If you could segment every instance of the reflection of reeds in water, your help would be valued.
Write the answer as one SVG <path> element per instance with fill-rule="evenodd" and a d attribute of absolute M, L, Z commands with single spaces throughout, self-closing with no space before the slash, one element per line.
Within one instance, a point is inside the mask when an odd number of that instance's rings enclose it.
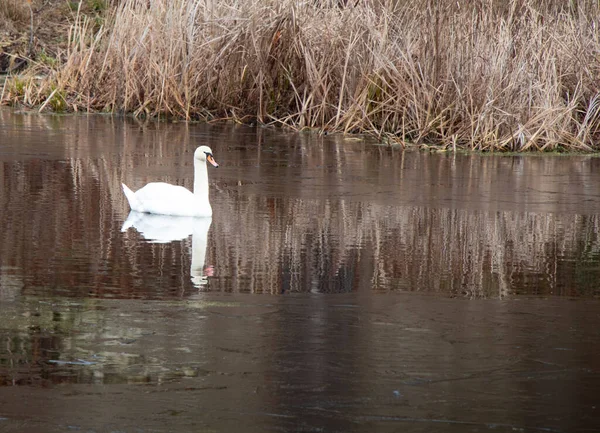
<path fill-rule="evenodd" d="M 278 293 L 282 291 L 303 291 L 398 290 L 432 292 L 463 296 L 493 297 L 516 293 L 551 293 L 577 295 L 594 287 L 582 280 L 574 263 L 579 261 L 590 264 L 600 256 L 600 246 L 598 236 L 599 222 L 597 216 L 562 215 L 519 212 L 490 212 L 418 207 L 394 207 L 369 203 L 338 201 L 282 200 L 246 199 L 232 201 L 224 215 L 231 215 L 231 219 L 216 226 L 216 230 L 223 240 L 215 239 L 208 257 L 218 266 L 220 275 L 227 276 L 217 286 L 227 290 Z M 263 214 L 268 205 L 277 216 L 269 218 Z M 241 224 L 233 221 L 241 217 Z"/>
<path fill-rule="evenodd" d="M 577 181 L 595 168 L 595 159 L 544 158 L 518 159 L 445 156 L 397 152 L 384 148 L 355 145 L 338 139 L 256 132 L 242 128 L 210 128 L 175 125 L 141 125 L 101 117 L 63 118 L 10 115 L 0 111 L 0 121 L 6 126 L 6 151 L 0 158 L 0 221 L 4 230 L 0 249 L 3 298 L 29 291 L 80 296 L 179 296 L 193 291 L 189 281 L 190 241 L 165 245 L 142 245 L 134 233 L 121 234 L 120 227 L 128 209 L 119 184 L 124 181 L 136 188 L 151 180 L 175 181 L 191 188 L 191 152 L 201 139 L 212 145 L 222 168 L 211 173 L 212 198 L 215 215 L 209 237 L 206 264 L 216 267 L 208 289 L 246 292 L 412 290 L 472 296 L 499 296 L 511 293 L 573 293 L 593 287 L 594 263 L 598 258 L 598 217 L 585 204 L 600 186 Z M 238 152 L 235 144 L 258 139 L 260 144 Z M 493 188 L 505 169 L 514 175 Z M 266 148 L 274 148 L 278 159 L 269 159 Z M 571 196 L 582 204 L 565 208 Z"/>

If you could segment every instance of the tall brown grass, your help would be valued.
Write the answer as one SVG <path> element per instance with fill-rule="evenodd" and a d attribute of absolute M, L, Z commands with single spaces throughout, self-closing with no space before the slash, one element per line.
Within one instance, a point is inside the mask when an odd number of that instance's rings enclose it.
<path fill-rule="evenodd" d="M 62 63 L 41 81 L 30 80 L 18 86 L 8 83 L 2 94 L 3 102 L 81 110 L 133 113 L 137 116 L 161 116 L 190 119 L 224 119 L 346 132 L 367 132 L 398 142 L 482 150 L 599 150 L 600 104 L 599 90 L 600 62 L 600 3 L 553 0 L 445 0 L 363 0 L 352 2 L 317 0 L 133 0 L 116 2 L 105 27 L 96 27 L 83 14 L 76 17 Z M 52 103 L 59 96 L 65 104 Z"/>
<path fill-rule="evenodd" d="M 25 22 L 29 17 L 29 10 L 27 1 L 13 0 L 2 0 L 0 3 L 0 24 L 2 24 L 2 30 L 7 30 L 14 31 L 13 22 Z"/>

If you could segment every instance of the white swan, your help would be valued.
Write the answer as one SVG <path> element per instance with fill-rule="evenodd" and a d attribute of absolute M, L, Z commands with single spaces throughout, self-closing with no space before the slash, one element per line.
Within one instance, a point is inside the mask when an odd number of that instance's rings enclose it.
<path fill-rule="evenodd" d="M 143 213 L 179 216 L 202 217 L 212 217 L 212 210 L 209 200 L 209 192 L 207 168 L 206 161 L 210 162 L 213 166 L 218 167 L 211 150 L 208 146 L 199 146 L 194 153 L 194 193 L 183 187 L 162 182 L 151 182 L 135 192 L 122 183 L 123 190 L 132 210 Z"/>

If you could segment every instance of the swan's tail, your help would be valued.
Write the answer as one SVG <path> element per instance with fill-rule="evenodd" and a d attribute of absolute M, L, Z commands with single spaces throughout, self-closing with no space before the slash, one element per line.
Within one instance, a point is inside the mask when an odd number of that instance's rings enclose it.
<path fill-rule="evenodd" d="M 133 210 L 137 210 L 138 208 L 138 204 L 139 204 L 134 192 L 128 187 L 123 183 L 122 182 L 122 187 L 125 195 L 129 203 L 131 209 Z"/>

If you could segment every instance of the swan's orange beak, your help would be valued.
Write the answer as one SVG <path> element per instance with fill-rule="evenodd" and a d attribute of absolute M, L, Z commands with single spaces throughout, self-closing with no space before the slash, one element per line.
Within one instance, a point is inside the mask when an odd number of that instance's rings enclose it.
<path fill-rule="evenodd" d="M 212 155 L 213 154 L 207 154 L 207 158 L 206 156 L 207 161 L 211 163 L 213 166 L 218 168 L 219 166 L 219 164 L 217 163 Z"/>

